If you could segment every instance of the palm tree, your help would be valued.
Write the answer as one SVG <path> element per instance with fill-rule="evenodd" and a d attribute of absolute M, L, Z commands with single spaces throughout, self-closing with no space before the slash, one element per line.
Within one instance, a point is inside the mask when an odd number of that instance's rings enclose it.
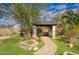
<path fill-rule="evenodd" d="M 79 27 L 79 11 L 76 12 L 72 11 L 66 11 L 63 15 L 61 19 L 62 19 L 62 23 L 64 24 L 64 28 L 67 24 L 68 26 L 68 27 L 72 29 L 73 28 L 77 28 L 78 25 Z"/>
<path fill-rule="evenodd" d="M 69 25 L 74 25 L 76 23 L 73 21 L 77 21 L 77 18 L 79 17 L 76 17 L 77 13 L 76 13 L 71 10 L 68 10 L 62 14 L 61 21 L 63 25 L 63 29 L 62 32 L 66 27 L 66 30 L 70 30 L 67 28 L 71 26 Z"/>
<path fill-rule="evenodd" d="M 77 25 L 79 22 L 78 18 L 79 20 L 79 12 L 77 12 L 79 11 L 75 12 L 71 10 L 68 10 L 70 11 L 66 11 L 65 14 L 64 12 L 62 17 L 61 17 L 64 22 L 64 23 L 68 23 Z M 63 20 L 64 19 L 66 20 Z"/>
<path fill-rule="evenodd" d="M 62 23 L 64 26 L 63 26 L 64 29 L 63 28 L 65 34 L 67 34 L 65 36 L 67 36 L 68 39 L 68 41 L 72 43 L 71 37 L 73 37 L 76 34 L 76 32 L 78 33 L 79 32 L 78 30 L 79 30 L 78 26 L 79 26 L 79 12 L 78 11 L 77 12 L 74 12 L 74 11 L 67 11 L 63 15 L 61 19 L 62 19 Z M 75 31 L 77 31 L 75 32 Z M 67 26 L 68 25 L 68 26 Z M 75 33 L 75 34 L 74 33 Z"/>
<path fill-rule="evenodd" d="M 19 21 L 21 25 L 21 33 L 23 36 L 23 31 L 25 30 L 23 30 L 25 26 L 28 30 L 31 30 L 33 28 L 32 23 L 37 20 L 38 17 L 39 19 L 39 13 L 41 9 L 46 8 L 44 7 L 48 4 L 26 4 L 18 3 L 20 4 L 15 3 L 17 4 L 9 4 L 9 7 L 8 5 L 7 7 L 8 4 L 1 4 L 0 7 L 2 10 L 0 11 L 2 11 L 4 16 L 6 16 L 8 13 L 8 16 L 12 16 L 12 17 L 17 19 L 18 23 Z M 31 6 L 30 7 L 30 5 L 31 5 Z"/>
<path fill-rule="evenodd" d="M 22 26 L 26 26 L 28 30 L 30 30 L 34 27 L 32 25 L 33 21 L 37 20 L 35 19 L 39 17 L 39 13 L 35 7 L 33 5 L 32 8 L 30 8 L 25 4 L 12 4 L 11 10 L 14 14 L 16 18 L 16 20 L 17 18 L 19 22 L 20 20 L 21 26 L 21 35 L 23 35 L 23 31 L 24 27 Z"/>

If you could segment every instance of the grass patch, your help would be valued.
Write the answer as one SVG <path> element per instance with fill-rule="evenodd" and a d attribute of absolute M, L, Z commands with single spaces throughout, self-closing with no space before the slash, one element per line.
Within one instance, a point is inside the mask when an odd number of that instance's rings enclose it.
<path fill-rule="evenodd" d="M 11 45 L 13 44 L 9 45 L 10 44 L 6 45 L 0 48 L 0 55 L 25 55 L 23 54 L 28 55 L 30 55 L 34 53 L 31 51 L 22 49 L 16 45 Z"/>
<path fill-rule="evenodd" d="M 53 41 L 56 43 L 58 48 L 57 49 L 56 55 L 57 54 L 58 55 L 62 55 L 65 51 L 69 51 L 74 53 L 79 54 L 79 49 L 78 49 L 74 47 L 70 48 L 66 45 L 68 44 L 64 42 L 60 39 L 57 39 Z"/>
<path fill-rule="evenodd" d="M 0 55 L 32 55 L 34 52 L 33 51 L 25 50 L 19 47 L 19 37 L 18 36 L 14 36 L 10 38 L 5 40 L 2 40 L 2 43 L 0 47 Z"/>

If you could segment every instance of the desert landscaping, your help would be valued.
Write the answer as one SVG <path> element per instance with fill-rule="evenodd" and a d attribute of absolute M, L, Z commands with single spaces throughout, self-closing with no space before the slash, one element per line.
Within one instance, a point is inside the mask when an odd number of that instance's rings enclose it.
<path fill-rule="evenodd" d="M 39 4 L 41 3 L 35 4 L 31 3 L 27 4 L 23 3 L 13 3 L 15 4 L 7 3 L 3 4 L 5 3 L 1 4 L 0 5 L 0 55 L 78 55 L 79 53 L 79 13 L 78 9 L 79 9 L 77 6 L 79 6 L 79 4 L 73 3 L 75 4 L 69 3 L 65 3 L 63 4 L 64 3 L 57 4 L 59 3 L 53 4 L 55 3 L 51 3 L 47 4 L 49 3 L 43 4 L 44 3 Z M 60 4 L 60 8 L 58 8 L 59 6 Z M 65 7 L 62 6 L 64 5 Z M 14 20 L 16 21 L 13 21 Z"/>

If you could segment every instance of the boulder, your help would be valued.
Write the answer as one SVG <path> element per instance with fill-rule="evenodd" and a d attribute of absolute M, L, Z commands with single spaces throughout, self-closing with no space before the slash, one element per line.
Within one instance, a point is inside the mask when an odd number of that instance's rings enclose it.
<path fill-rule="evenodd" d="M 35 51 L 39 49 L 38 47 L 34 47 L 33 50 Z"/>
<path fill-rule="evenodd" d="M 69 51 L 65 51 L 64 54 L 65 55 L 78 55 L 74 53 Z"/>
<path fill-rule="evenodd" d="M 71 43 L 67 45 L 69 46 L 68 47 L 72 48 L 73 46 L 73 44 Z"/>

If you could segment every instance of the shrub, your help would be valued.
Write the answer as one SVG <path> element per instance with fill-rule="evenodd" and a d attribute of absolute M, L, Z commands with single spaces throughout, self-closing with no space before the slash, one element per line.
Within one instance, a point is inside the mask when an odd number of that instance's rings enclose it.
<path fill-rule="evenodd" d="M 28 39 L 27 41 L 26 39 L 26 43 L 31 44 L 33 43 L 33 40 L 32 39 Z"/>
<path fill-rule="evenodd" d="M 42 39 L 40 38 L 36 40 L 39 42 L 37 46 L 40 48 L 44 45 L 44 43 Z"/>
<path fill-rule="evenodd" d="M 74 42 L 74 48 L 75 46 L 78 50 L 79 48 L 79 39 L 76 39 Z"/>
<path fill-rule="evenodd" d="M 42 28 L 41 27 L 37 27 L 37 36 L 40 38 L 43 32 L 42 33 Z"/>

